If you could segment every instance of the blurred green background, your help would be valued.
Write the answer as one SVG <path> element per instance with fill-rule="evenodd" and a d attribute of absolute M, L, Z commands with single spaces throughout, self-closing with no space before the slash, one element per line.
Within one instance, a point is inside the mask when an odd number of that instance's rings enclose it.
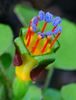
<path fill-rule="evenodd" d="M 46 1 L 44 0 L 38 1 L 40 0 L 32 1 L 25 1 L 25 0 L 17 2 L 16 0 L 16 2 L 9 0 L 0 1 L 1 2 L 0 6 L 1 8 L 0 15 L 0 100 L 76 100 L 76 94 L 75 96 L 76 90 L 76 47 L 75 45 L 76 41 L 76 21 L 75 16 L 73 12 L 75 12 L 75 9 L 73 9 L 75 5 L 75 1 L 70 1 L 71 5 L 71 7 L 70 8 L 68 0 L 64 1 L 62 0 L 57 2 L 56 0 L 51 0 Z M 60 49 L 55 53 L 55 57 L 56 59 L 52 66 L 52 68 L 51 67 L 44 73 L 42 75 L 36 83 L 27 82 L 27 83 L 20 80 L 16 78 L 15 73 L 15 67 L 13 64 L 13 60 L 15 53 L 14 38 L 16 38 L 18 35 L 21 27 L 25 26 L 26 28 L 29 24 L 29 22 L 32 17 L 37 15 L 40 9 L 44 10 L 45 12 L 47 11 L 51 12 L 56 16 L 61 16 L 62 20 L 62 26 L 63 30 L 61 36 L 59 37 Z M 44 77 L 45 82 L 41 83 L 44 74 L 46 74 L 47 80 Z M 51 68 L 53 71 L 50 71 Z M 48 81 L 48 85 L 47 83 Z"/>

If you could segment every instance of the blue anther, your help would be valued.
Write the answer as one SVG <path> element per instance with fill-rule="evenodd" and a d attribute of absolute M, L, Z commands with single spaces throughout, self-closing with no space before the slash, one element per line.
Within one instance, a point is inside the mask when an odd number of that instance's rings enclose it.
<path fill-rule="evenodd" d="M 34 32 L 36 32 L 37 28 L 35 24 L 32 24 L 32 28 Z"/>
<path fill-rule="evenodd" d="M 45 36 L 49 36 L 53 34 L 53 32 L 51 31 L 49 31 L 45 33 Z"/>
<path fill-rule="evenodd" d="M 33 22 L 32 20 L 33 24 L 37 24 L 38 23 L 38 19 L 35 15 L 35 17 L 33 17 Z"/>
<path fill-rule="evenodd" d="M 53 34 L 57 34 L 58 32 L 62 32 L 62 28 L 63 27 L 59 26 L 54 30 Z"/>
<path fill-rule="evenodd" d="M 61 23 L 61 18 L 59 17 L 58 17 L 54 18 L 54 20 L 52 22 L 53 26 L 56 26 Z"/>
<path fill-rule="evenodd" d="M 61 26 L 57 27 L 59 28 L 59 32 L 62 32 L 62 27 Z"/>
<path fill-rule="evenodd" d="M 38 35 L 41 35 L 43 39 L 45 36 L 45 34 L 40 32 L 38 32 Z"/>
<path fill-rule="evenodd" d="M 38 32 L 38 35 L 41 35 L 41 32 Z"/>
<path fill-rule="evenodd" d="M 45 19 L 45 13 L 41 10 L 40 9 L 38 16 L 40 18 L 40 22 L 41 21 Z"/>
<path fill-rule="evenodd" d="M 62 19 L 58 16 L 54 18 L 55 21 L 60 19 Z"/>
<path fill-rule="evenodd" d="M 48 23 L 50 23 L 52 21 L 53 15 L 51 13 L 47 12 L 45 17 L 45 21 Z"/>

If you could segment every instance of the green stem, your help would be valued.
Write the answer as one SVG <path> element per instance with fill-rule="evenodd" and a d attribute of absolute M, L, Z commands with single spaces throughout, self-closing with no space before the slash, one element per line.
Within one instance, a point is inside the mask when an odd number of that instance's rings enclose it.
<path fill-rule="evenodd" d="M 48 74 L 44 85 L 43 89 L 46 89 L 48 86 L 51 80 L 53 72 L 53 67 L 52 67 L 48 70 Z"/>

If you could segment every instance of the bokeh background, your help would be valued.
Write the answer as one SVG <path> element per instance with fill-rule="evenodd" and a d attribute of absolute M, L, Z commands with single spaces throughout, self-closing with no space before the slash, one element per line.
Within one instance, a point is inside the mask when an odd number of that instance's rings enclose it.
<path fill-rule="evenodd" d="M 56 16 L 60 16 L 62 19 L 62 23 L 63 31 L 59 39 L 60 44 L 61 46 L 57 53 L 55 54 L 56 56 L 56 60 L 53 66 L 54 66 L 54 69 L 53 74 L 49 82 L 48 88 L 53 88 L 59 90 L 64 86 L 64 85 L 72 83 L 76 83 L 76 0 L 0 0 L 0 85 L 0 100 L 12 100 L 11 97 L 10 87 L 9 87 L 11 83 L 7 81 L 11 80 L 12 83 L 15 76 L 13 64 L 13 59 L 15 52 L 15 48 L 13 42 L 13 41 L 18 35 L 21 27 L 22 28 L 24 26 L 26 27 L 29 23 L 30 19 L 37 14 L 39 10 L 43 10 L 46 12 L 48 11 L 52 13 Z M 36 84 L 42 86 L 44 83 L 45 77 L 47 74 L 46 70 L 39 78 L 40 82 Z M 63 99 L 66 100 L 71 100 L 69 99 Z M 76 99 L 70 99 L 72 100 L 76 100 Z M 44 73 L 45 75 L 45 76 L 43 75 Z M 5 94 L 4 92 L 5 90 Z M 7 95 L 5 95 L 6 93 Z M 6 26 L 7 25 L 9 26 Z M 7 34 L 8 33 L 10 34 Z M 5 67 L 2 67 L 3 66 Z M 8 94 L 7 93 L 8 91 Z"/>

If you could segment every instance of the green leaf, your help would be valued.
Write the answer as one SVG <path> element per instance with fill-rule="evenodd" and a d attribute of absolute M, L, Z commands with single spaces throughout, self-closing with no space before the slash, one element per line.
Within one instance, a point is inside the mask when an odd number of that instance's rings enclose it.
<path fill-rule="evenodd" d="M 10 64 L 11 66 L 13 62 L 13 58 L 15 54 L 15 47 L 13 43 L 11 41 L 11 45 L 8 47 L 8 51 L 7 49 L 4 54 L 2 54 L 0 58 L 1 62 L 1 63 L 5 69 L 9 68 L 10 66 Z"/>
<path fill-rule="evenodd" d="M 25 47 L 23 42 L 21 38 L 19 37 L 15 39 L 15 43 L 19 49 L 22 55 L 23 54 L 28 54 L 29 53 L 26 47 Z"/>
<path fill-rule="evenodd" d="M 50 54 L 52 53 L 47 53 L 49 54 L 45 54 L 40 56 L 34 56 L 34 58 L 39 62 L 37 63 L 41 64 L 45 62 L 46 66 L 47 65 L 51 63 L 55 60 L 55 56 L 54 53 Z"/>
<path fill-rule="evenodd" d="M 12 59 L 11 55 L 7 53 L 5 53 L 0 57 L 1 59 L 1 61 L 4 68 L 7 68 L 11 65 Z"/>
<path fill-rule="evenodd" d="M 30 20 L 31 20 L 32 17 L 37 15 L 37 11 L 31 7 L 32 8 L 25 6 L 21 5 L 17 5 L 14 11 L 15 11 L 15 12 L 21 21 L 24 25 L 28 25 Z"/>
<path fill-rule="evenodd" d="M 21 100 L 41 100 L 42 96 L 41 89 L 35 86 L 30 86 L 30 87 L 27 92 L 23 99 Z"/>
<path fill-rule="evenodd" d="M 3 85 L 1 83 L 0 85 L 0 100 L 5 100 L 5 90 Z"/>
<path fill-rule="evenodd" d="M 42 100 L 61 100 L 60 92 L 56 90 L 52 89 L 46 89 L 45 91 L 44 89 L 43 95 L 44 99 Z M 67 98 L 67 100 L 68 100 L 68 99 Z"/>
<path fill-rule="evenodd" d="M 12 41 L 10 46 L 9 47 L 6 51 L 6 53 L 10 54 L 10 55 L 12 58 L 12 60 L 15 54 L 15 46 L 13 41 Z"/>
<path fill-rule="evenodd" d="M 8 47 L 8 51 L 7 49 L 4 54 L 1 55 L 0 60 L 1 66 L 4 70 L 4 72 L 6 76 L 6 78 L 7 76 L 10 81 L 13 81 L 15 74 L 15 67 L 13 65 L 13 58 L 15 54 L 15 47 L 13 43 L 11 41 L 11 45 Z"/>
<path fill-rule="evenodd" d="M 21 100 L 21 99 L 26 93 L 28 89 L 30 84 L 32 84 L 30 82 L 26 82 L 21 80 L 17 78 L 15 78 L 15 80 L 13 82 L 13 92 L 14 96 L 17 100 Z"/>
<path fill-rule="evenodd" d="M 61 35 L 59 39 L 60 45 L 61 43 L 61 46 L 57 53 L 56 54 L 56 60 L 55 64 L 56 68 L 69 70 L 73 70 L 76 69 L 76 45 L 75 47 L 76 43 L 76 25 L 69 21 L 65 19 L 62 19 L 62 26 L 63 30 Z"/>
<path fill-rule="evenodd" d="M 7 50 L 11 43 L 13 38 L 12 32 L 9 26 L 1 24 L 0 25 L 0 56 Z"/>
<path fill-rule="evenodd" d="M 15 67 L 12 65 L 7 69 L 6 74 L 6 75 L 10 81 L 13 81 L 15 76 Z"/>
<path fill-rule="evenodd" d="M 61 92 L 62 100 L 76 100 L 76 84 L 72 84 L 74 83 L 67 85 L 65 85 L 61 90 Z"/>

